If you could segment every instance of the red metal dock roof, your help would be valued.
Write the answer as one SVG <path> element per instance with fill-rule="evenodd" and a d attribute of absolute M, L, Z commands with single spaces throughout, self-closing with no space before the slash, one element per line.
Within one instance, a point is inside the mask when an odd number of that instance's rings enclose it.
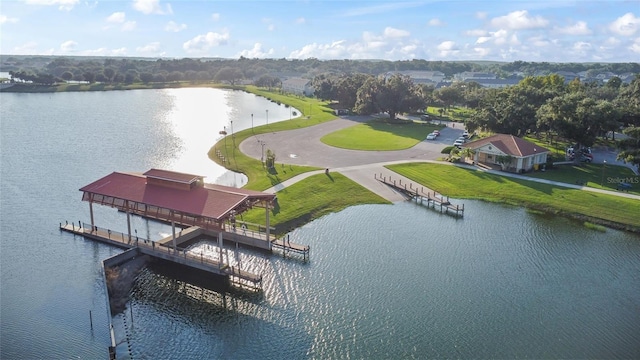
<path fill-rule="evenodd" d="M 180 182 L 188 182 L 201 177 L 197 175 L 185 174 L 163 170 L 153 169 L 144 174 L 114 172 L 80 189 L 84 193 L 96 194 L 158 207 L 196 216 L 206 217 L 217 220 L 227 218 L 233 209 L 237 213 L 245 211 L 248 206 L 260 201 L 271 201 L 275 199 L 275 195 L 261 192 L 213 184 L 204 184 L 188 190 L 180 189 L 147 183 L 147 174 L 165 179 Z M 88 200 L 88 196 L 83 196 L 83 200 Z"/>

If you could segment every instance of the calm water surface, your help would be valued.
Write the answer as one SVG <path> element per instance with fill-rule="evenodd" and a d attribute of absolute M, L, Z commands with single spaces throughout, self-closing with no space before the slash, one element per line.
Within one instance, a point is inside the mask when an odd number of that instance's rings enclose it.
<path fill-rule="evenodd" d="M 114 316 L 121 358 L 293 358 L 588 358 L 640 358 L 640 238 L 636 235 L 610 230 L 602 234 L 567 220 L 530 214 L 522 209 L 473 201 L 465 202 L 465 219 L 453 219 L 412 203 L 356 206 L 322 218 L 291 233 L 291 241 L 312 245 L 310 263 L 250 251 L 229 249 L 229 257 L 265 277 L 263 295 L 220 294 L 167 276 L 159 269 L 147 268 L 138 276 L 127 311 Z M 208 89 L 180 89 L 97 93 L 29 94 L 1 94 L 1 127 L 0 340 L 0 358 L 105 358 L 108 344 L 106 298 L 99 261 L 122 251 L 57 231 L 59 221 L 88 220 L 88 204 L 81 202 L 78 188 L 113 171 L 143 171 L 155 166 L 207 175 L 209 180 L 241 186 L 244 177 L 228 173 L 208 160 L 206 153 L 223 127 L 249 128 L 253 112 L 255 125 L 266 123 L 266 108 L 270 122 L 290 118 L 289 110 L 248 94 Z M 98 225 L 121 230 L 127 226 L 123 216 L 109 209 L 98 209 L 95 216 Z M 133 225 L 139 234 L 156 239 L 169 232 L 166 227 L 135 219 Z M 192 251 L 214 252 L 211 243 L 197 244 Z"/>

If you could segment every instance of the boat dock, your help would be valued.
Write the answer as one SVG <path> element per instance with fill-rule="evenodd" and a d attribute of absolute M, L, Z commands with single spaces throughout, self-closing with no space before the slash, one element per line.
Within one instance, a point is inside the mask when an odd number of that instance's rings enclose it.
<path fill-rule="evenodd" d="M 440 212 L 458 217 L 463 217 L 464 213 L 464 204 L 460 205 L 455 205 L 450 202 L 449 197 L 446 197 L 433 191 L 426 191 L 425 193 L 424 187 L 406 181 L 403 183 L 402 179 L 394 179 L 382 175 L 374 174 L 375 179 L 391 187 L 402 194 L 408 199 L 414 199 L 422 204 L 437 210 L 438 206 Z"/>
<path fill-rule="evenodd" d="M 231 283 L 242 288 L 254 290 L 261 290 L 262 276 L 241 269 L 207 257 L 191 253 L 183 249 L 173 249 L 171 238 L 169 242 L 164 239 L 160 241 L 153 241 L 146 239 L 141 239 L 136 236 L 130 238 L 128 234 L 107 229 L 100 228 L 85 224 L 66 223 L 59 226 L 61 230 L 125 249 L 136 249 L 142 254 L 180 264 L 219 275 L 228 277 Z M 176 241 L 183 243 L 193 239 L 193 234 L 202 234 L 202 229 L 193 229 L 183 238 L 177 237 Z"/>

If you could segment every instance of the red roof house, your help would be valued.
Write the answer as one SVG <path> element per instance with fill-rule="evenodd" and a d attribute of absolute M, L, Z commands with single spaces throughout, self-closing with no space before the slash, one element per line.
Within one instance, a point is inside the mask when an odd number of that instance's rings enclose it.
<path fill-rule="evenodd" d="M 463 147 L 472 149 L 474 152 L 474 163 L 493 165 L 499 165 L 504 170 L 514 172 L 525 172 L 537 169 L 547 161 L 548 149 L 518 137 L 512 135 L 502 134 L 496 134 L 491 136 L 464 144 Z"/>

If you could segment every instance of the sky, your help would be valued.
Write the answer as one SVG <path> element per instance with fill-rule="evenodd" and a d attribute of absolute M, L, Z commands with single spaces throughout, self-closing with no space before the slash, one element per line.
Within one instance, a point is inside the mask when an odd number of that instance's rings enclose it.
<path fill-rule="evenodd" d="M 332 0 L 326 1 L 304 0 L 227 0 L 223 1 L 147 0 L 88 1 L 82 0 L 1 0 L 0 5 L 0 55 L 50 55 L 189 58 L 217 57 L 226 58 L 350 59 L 474 61 L 583 62 L 640 62 L 640 0 L 576 0 L 396 1 Z"/>

